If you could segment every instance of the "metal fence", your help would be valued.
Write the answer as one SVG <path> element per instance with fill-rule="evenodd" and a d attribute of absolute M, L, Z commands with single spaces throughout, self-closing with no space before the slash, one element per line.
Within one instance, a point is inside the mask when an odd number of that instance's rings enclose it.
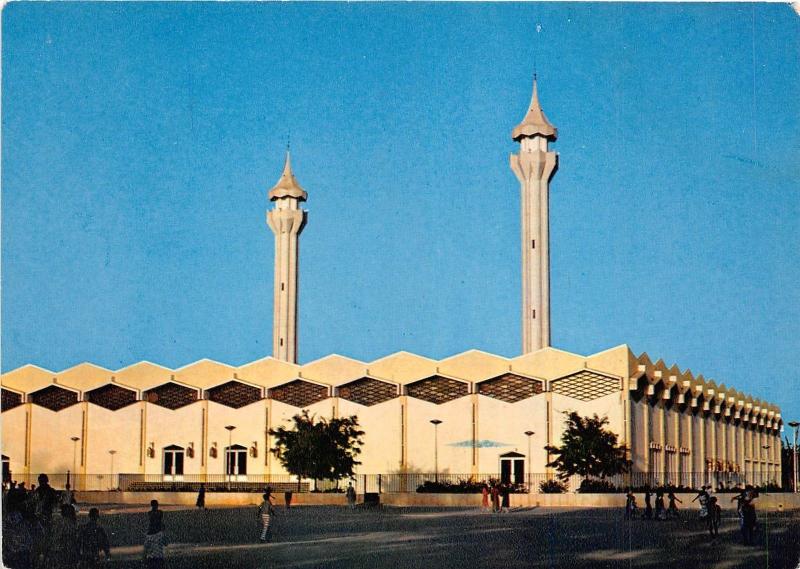
<path fill-rule="evenodd" d="M 480 492 L 482 485 L 500 481 L 510 483 L 514 492 L 532 492 L 555 491 L 560 480 L 555 473 L 528 473 L 502 480 L 500 473 L 407 473 L 359 474 L 348 480 L 333 481 L 325 480 L 298 480 L 296 476 L 285 474 L 252 474 L 242 475 L 204 474 L 176 475 L 116 473 L 112 474 L 89 474 L 51 473 L 47 475 L 51 486 L 63 489 L 68 482 L 76 491 L 109 491 L 146 492 L 197 491 L 202 483 L 208 492 L 262 492 L 269 486 L 273 492 L 343 492 L 348 483 L 353 483 L 358 493 L 372 492 L 381 493 L 432 492 L 472 493 Z M 621 474 L 600 479 L 594 478 L 587 480 L 574 475 L 563 482 L 565 492 L 622 492 L 629 488 L 640 490 L 649 487 L 669 486 L 684 491 L 696 490 L 705 485 L 709 485 L 718 490 L 731 489 L 749 484 L 776 489 L 779 479 L 774 471 L 758 472 L 636 472 Z M 38 474 L 14 474 L 11 479 L 24 483 L 28 489 L 38 482 Z"/>

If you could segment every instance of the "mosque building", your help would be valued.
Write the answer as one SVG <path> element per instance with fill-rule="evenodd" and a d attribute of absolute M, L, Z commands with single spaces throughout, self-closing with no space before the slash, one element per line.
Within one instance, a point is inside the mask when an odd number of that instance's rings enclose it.
<path fill-rule="evenodd" d="M 286 474 L 270 450 L 271 431 L 304 409 L 317 416 L 357 415 L 365 436 L 358 474 L 457 473 L 463 477 L 497 475 L 521 483 L 529 473 L 548 474 L 546 445 L 559 444 L 566 411 L 605 416 L 622 444 L 627 445 L 632 473 L 647 476 L 650 481 L 689 485 L 724 482 L 780 483 L 782 418 L 778 407 L 685 369 L 633 353 L 625 344 L 586 357 L 550 347 L 549 185 L 558 167 L 558 156 L 550 147 L 558 133 L 542 111 L 535 81 L 532 98 L 523 121 L 511 131 L 519 152 L 510 156 L 510 167 L 520 184 L 522 299 L 521 306 L 522 354 L 509 358 L 474 350 L 436 360 L 401 351 L 367 363 L 335 354 L 304 364 L 297 363 L 298 243 L 308 217 L 301 204 L 309 197 L 294 175 L 288 151 L 280 179 L 267 195 L 274 206 L 267 212 L 267 224 L 275 235 L 273 355 L 238 367 L 204 359 L 174 370 L 144 361 L 113 371 L 87 362 L 58 372 L 29 364 L 2 375 L 2 450 L 4 465 L 18 478 L 71 472 L 80 489 L 101 489 L 103 475 L 115 474 L 128 480 L 204 480 L 222 476 L 239 481 L 268 481 Z"/>

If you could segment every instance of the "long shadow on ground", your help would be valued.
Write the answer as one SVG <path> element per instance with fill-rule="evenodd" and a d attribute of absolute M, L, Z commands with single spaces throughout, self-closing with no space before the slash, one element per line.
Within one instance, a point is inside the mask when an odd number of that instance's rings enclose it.
<path fill-rule="evenodd" d="M 344 568 L 495 568 L 532 567 L 609 568 L 712 567 L 726 569 L 765 567 L 780 569 L 797 569 L 800 544 L 799 518 L 762 512 L 755 546 L 740 545 L 737 522 L 733 517 L 725 518 L 718 538 L 712 541 L 697 521 L 684 519 L 661 522 L 640 520 L 625 521 L 617 510 L 522 509 L 499 515 L 464 509 L 385 508 L 380 510 L 352 510 L 336 507 L 300 507 L 287 512 L 280 509 L 274 519 L 272 542 L 264 544 L 258 542 L 260 527 L 255 508 L 167 511 L 164 520 L 170 543 L 168 565 L 171 569 L 283 567 Z M 141 567 L 141 544 L 146 525 L 145 513 L 124 513 L 102 516 L 114 546 L 111 567 Z"/>

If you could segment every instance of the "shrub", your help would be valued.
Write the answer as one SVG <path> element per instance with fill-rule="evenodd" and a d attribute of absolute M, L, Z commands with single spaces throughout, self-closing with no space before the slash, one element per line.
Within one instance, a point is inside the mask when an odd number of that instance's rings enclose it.
<path fill-rule="evenodd" d="M 431 481 L 426 481 L 416 489 L 418 493 L 481 493 L 483 485 L 483 483 L 467 480 L 460 480 L 455 483 L 444 481 L 437 482 Z"/>
<path fill-rule="evenodd" d="M 582 480 L 577 492 L 582 493 L 614 493 L 622 491 L 608 480 L 587 478 Z"/>
<path fill-rule="evenodd" d="M 549 494 L 550 493 L 562 493 L 566 492 L 567 488 L 567 484 L 558 480 L 550 480 L 542 481 L 539 486 L 540 492 Z"/>

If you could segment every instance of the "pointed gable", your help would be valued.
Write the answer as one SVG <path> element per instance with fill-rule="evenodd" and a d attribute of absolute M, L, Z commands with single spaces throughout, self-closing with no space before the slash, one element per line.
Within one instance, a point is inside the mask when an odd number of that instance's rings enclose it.
<path fill-rule="evenodd" d="M 432 376 L 437 373 L 437 361 L 407 352 L 401 351 L 368 363 L 369 375 L 373 377 L 386 379 L 398 383 L 405 384 Z"/>
<path fill-rule="evenodd" d="M 473 382 L 495 377 L 509 371 L 511 366 L 508 359 L 476 350 L 470 350 L 439 361 L 439 372 L 452 377 Z"/>
<path fill-rule="evenodd" d="M 367 365 L 363 362 L 335 354 L 333 354 L 301 366 L 301 373 L 303 378 L 331 385 L 337 385 L 362 378 L 367 375 Z"/>

